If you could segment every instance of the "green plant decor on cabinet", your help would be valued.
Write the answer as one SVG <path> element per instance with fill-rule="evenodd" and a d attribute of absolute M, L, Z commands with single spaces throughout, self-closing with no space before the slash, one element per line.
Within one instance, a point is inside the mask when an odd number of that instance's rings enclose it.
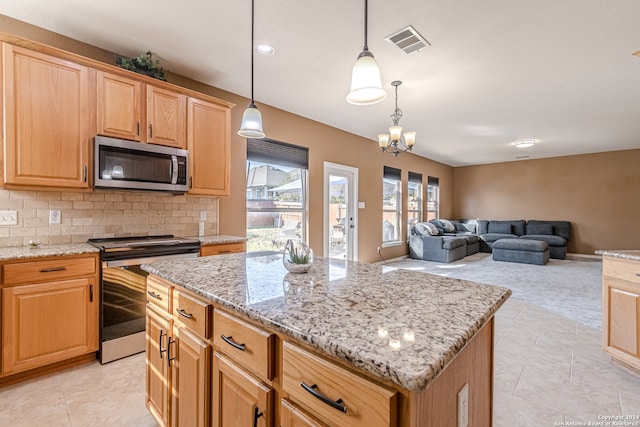
<path fill-rule="evenodd" d="M 147 51 L 136 58 L 127 58 L 116 54 L 116 59 L 115 63 L 120 67 L 141 74 L 164 81 L 167 81 L 166 74 L 162 67 L 159 64 L 159 59 L 154 62 L 151 51 Z"/>

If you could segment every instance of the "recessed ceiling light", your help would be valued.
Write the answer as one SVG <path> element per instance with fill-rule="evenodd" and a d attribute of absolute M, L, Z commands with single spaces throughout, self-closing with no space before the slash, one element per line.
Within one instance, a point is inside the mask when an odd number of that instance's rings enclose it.
<path fill-rule="evenodd" d="M 534 146 L 536 142 L 535 140 L 530 139 L 528 140 L 523 140 L 515 141 L 514 143 L 515 147 L 520 148 L 526 148 Z"/>
<path fill-rule="evenodd" d="M 272 46 L 265 44 L 257 44 L 256 47 L 256 51 L 261 54 L 267 56 L 273 55 L 275 51 L 275 50 Z"/>

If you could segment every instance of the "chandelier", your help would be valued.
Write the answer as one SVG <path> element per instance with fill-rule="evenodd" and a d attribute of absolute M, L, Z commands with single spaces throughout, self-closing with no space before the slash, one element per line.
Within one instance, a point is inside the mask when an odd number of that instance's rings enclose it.
<path fill-rule="evenodd" d="M 394 113 L 390 116 L 393 122 L 393 126 L 389 127 L 389 134 L 378 134 L 378 140 L 379 146 L 382 152 L 390 153 L 397 157 L 401 152 L 411 151 L 415 142 L 416 132 L 406 132 L 402 134 L 402 128 L 399 124 L 399 122 L 402 117 L 403 113 L 398 107 L 398 86 L 403 83 L 400 81 L 394 81 L 390 84 L 395 87 L 395 108 Z"/>

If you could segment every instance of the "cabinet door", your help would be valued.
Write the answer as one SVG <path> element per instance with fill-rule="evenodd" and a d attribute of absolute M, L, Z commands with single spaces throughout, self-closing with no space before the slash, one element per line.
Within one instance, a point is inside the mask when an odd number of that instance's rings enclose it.
<path fill-rule="evenodd" d="M 2 289 L 2 341 L 3 347 L 2 370 L 4 374 L 23 371 L 88 353 L 97 350 L 97 331 L 98 297 L 93 280 L 84 278 L 56 282 L 10 287 Z"/>
<path fill-rule="evenodd" d="M 199 195 L 230 196 L 230 109 L 190 97 L 188 105 L 188 149 L 190 153 L 189 166 L 190 184 L 189 193 Z"/>
<path fill-rule="evenodd" d="M 141 130 L 145 128 L 142 111 L 142 83 L 128 78 L 98 71 L 97 76 L 97 134 L 137 141 L 141 141 Z"/>
<path fill-rule="evenodd" d="M 187 105 L 186 96 L 177 93 L 147 85 L 147 142 L 162 145 L 186 149 L 186 127 Z"/>
<path fill-rule="evenodd" d="M 636 357 L 640 357 L 639 338 L 640 332 L 639 328 L 640 320 L 640 295 L 636 292 L 632 291 L 630 287 L 626 289 L 622 289 L 615 287 L 616 281 L 611 280 L 608 288 L 609 292 L 609 317 L 608 321 L 609 335 L 609 345 L 617 349 Z"/>
<path fill-rule="evenodd" d="M 172 362 L 172 400 L 171 409 L 173 426 L 192 427 L 209 427 L 210 399 L 210 384 L 211 346 L 194 335 L 184 328 L 174 326 L 174 341 L 171 345 L 170 357 L 176 357 Z"/>
<path fill-rule="evenodd" d="M 324 427 L 326 424 L 321 423 L 305 412 L 298 408 L 286 399 L 282 399 L 281 403 L 280 420 L 280 427 Z"/>
<path fill-rule="evenodd" d="M 169 404 L 170 382 L 169 365 L 167 357 L 167 351 L 169 336 L 171 329 L 171 322 L 168 313 L 160 313 L 153 310 L 151 305 L 147 304 L 146 327 L 146 391 L 145 396 L 146 402 L 146 406 L 159 425 L 164 426 L 169 425 Z"/>
<path fill-rule="evenodd" d="M 80 188 L 88 188 L 88 155 L 94 121 L 90 112 L 90 94 L 89 70 L 84 66 L 12 45 L 3 43 L 5 120 L 5 161 L 4 182 L 8 184 Z"/>
<path fill-rule="evenodd" d="M 213 409 L 214 419 L 212 425 L 218 427 L 244 427 L 248 426 L 267 427 L 272 426 L 272 407 L 273 393 L 272 389 L 256 379 L 226 358 L 218 353 L 214 353 L 213 362 Z"/>

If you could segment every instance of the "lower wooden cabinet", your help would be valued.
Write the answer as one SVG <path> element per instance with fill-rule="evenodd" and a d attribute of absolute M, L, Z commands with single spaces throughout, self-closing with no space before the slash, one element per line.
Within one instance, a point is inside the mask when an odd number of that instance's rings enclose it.
<path fill-rule="evenodd" d="M 4 375 L 28 370 L 75 357 L 97 350 L 98 340 L 97 333 L 98 295 L 94 280 L 82 278 L 2 288 L 2 371 Z"/>
<path fill-rule="evenodd" d="M 640 374 L 640 262 L 604 256 L 603 261 L 603 348 L 612 355 L 613 360 Z"/>
<path fill-rule="evenodd" d="M 313 417 L 297 407 L 286 399 L 281 399 L 280 416 L 280 427 L 325 427 L 326 425 L 315 419 Z"/>
<path fill-rule="evenodd" d="M 245 252 L 245 242 L 238 242 L 236 243 L 231 243 L 211 245 L 205 245 L 201 246 L 200 256 L 209 256 L 227 254 Z"/>
<path fill-rule="evenodd" d="M 210 408 L 211 348 L 210 344 L 174 320 L 171 315 L 148 303 L 146 326 L 146 406 L 160 426 L 205 427 L 210 425 Z"/>
<path fill-rule="evenodd" d="M 213 409 L 214 419 L 212 425 L 216 427 L 245 427 L 249 426 L 262 427 L 269 427 L 273 425 L 273 390 L 232 362 L 221 354 L 214 352 L 213 363 Z"/>

